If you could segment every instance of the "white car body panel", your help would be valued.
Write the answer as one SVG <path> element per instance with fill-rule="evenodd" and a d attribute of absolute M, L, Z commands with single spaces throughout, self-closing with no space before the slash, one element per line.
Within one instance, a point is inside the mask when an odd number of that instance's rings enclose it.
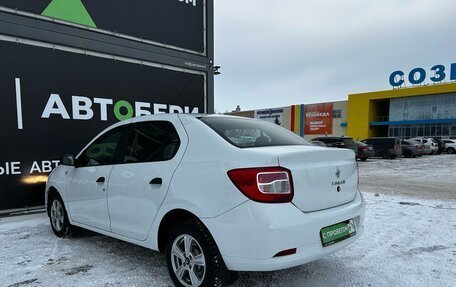
<path fill-rule="evenodd" d="M 266 154 L 273 154 L 278 156 L 279 165 L 292 171 L 295 194 L 292 202 L 304 212 L 308 212 L 325 209 L 347 203 L 353 200 L 356 195 L 358 178 L 357 167 L 353 160 L 356 155 L 354 151 L 350 149 L 329 149 L 313 146 L 274 146 L 272 147 L 267 147 L 249 148 L 250 151 Z M 337 192 L 337 186 L 340 186 L 341 190 Z M 333 184 L 337 182 L 342 183 L 338 185 Z M 339 171 L 339 177 L 335 174 Z"/>
<path fill-rule="evenodd" d="M 363 233 L 364 209 L 365 203 L 361 193 L 357 191 L 355 200 L 342 206 L 316 212 L 304 213 L 291 203 L 277 204 L 265 204 L 249 201 L 219 217 L 211 219 L 202 219 L 203 223 L 210 229 L 219 247 L 228 269 L 236 271 L 269 271 L 287 268 L 303 264 L 331 254 L 349 245 Z M 320 238 L 320 229 L 349 219 L 354 219 L 357 231 L 355 236 L 328 247 L 323 247 Z M 292 248 L 297 248 L 297 253 L 293 255 L 280 257 L 272 257 L 277 253 Z"/>
<path fill-rule="evenodd" d="M 158 115 L 153 119 L 170 121 L 174 126 L 180 138 L 180 147 L 177 153 L 171 160 L 158 162 L 138 163 L 128 163 L 115 165 L 112 171 L 108 188 L 107 199 L 112 232 L 124 236 L 137 240 L 145 241 L 149 234 L 156 215 L 167 193 L 173 175 L 182 158 L 188 142 L 187 135 L 180 121 L 177 117 L 172 118 Z M 162 184 L 149 184 L 154 178 L 162 180 Z"/>
<path fill-rule="evenodd" d="M 140 117 L 125 121 L 108 128 L 104 132 L 121 125 L 144 121 L 164 120 L 172 122 L 179 134 L 181 145 L 175 157 L 167 162 L 121 164 L 105 167 L 95 171 L 67 166 L 59 166 L 50 174 L 46 187 L 46 203 L 50 187 L 57 189 L 65 203 L 71 224 L 138 245 L 158 250 L 158 233 L 161 222 L 168 212 L 179 209 L 192 213 L 204 223 L 213 236 L 229 270 L 262 271 L 275 270 L 299 265 L 319 258 L 334 252 L 353 242 L 363 231 L 364 210 L 365 204 L 357 188 L 358 175 L 354 152 L 350 150 L 324 148 L 312 146 L 291 146 L 248 148 L 242 149 L 230 144 L 199 119 L 188 115 L 167 114 Z M 292 203 L 266 204 L 252 201 L 239 191 L 227 175 L 227 171 L 238 168 L 282 166 L 291 170 L 294 182 L 294 197 Z M 354 219 L 358 235 L 324 248 L 319 237 L 320 228 L 348 220 Z M 297 248 L 297 254 L 275 258 L 271 258 L 278 252 L 289 248 Z M 148 184 L 155 176 L 164 179 L 161 187 Z M 106 184 L 93 184 L 99 176 L 105 176 Z M 332 182 L 345 180 L 338 192 Z M 88 219 L 81 215 L 82 209 L 97 209 L 87 213 Z M 103 220 L 108 211 L 109 224 Z M 83 173 L 84 180 L 74 178 Z M 68 187 L 76 182 L 81 186 Z M 339 170 L 340 178 L 335 174 Z M 75 198 L 78 203 L 74 205 Z"/>
<path fill-rule="evenodd" d="M 88 167 L 74 168 L 68 171 L 68 180 L 67 205 L 71 213 L 73 221 L 97 228 L 107 231 L 111 231 L 109 213 L 106 199 L 107 197 L 106 187 L 113 167 L 112 165 L 108 165 L 104 166 L 92 166 Z M 101 183 L 95 182 L 100 178 L 105 178 L 105 182 Z"/>

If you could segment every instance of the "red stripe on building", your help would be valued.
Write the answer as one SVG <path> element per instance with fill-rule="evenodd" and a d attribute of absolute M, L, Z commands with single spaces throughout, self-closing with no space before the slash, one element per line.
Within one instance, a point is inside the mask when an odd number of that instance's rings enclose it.
<path fill-rule="evenodd" d="M 293 104 L 291 107 L 291 123 L 290 130 L 294 132 L 295 130 L 295 107 Z"/>

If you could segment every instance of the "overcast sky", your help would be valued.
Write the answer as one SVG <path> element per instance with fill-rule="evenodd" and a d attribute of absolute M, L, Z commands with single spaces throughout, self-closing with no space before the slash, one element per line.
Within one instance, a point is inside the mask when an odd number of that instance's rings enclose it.
<path fill-rule="evenodd" d="M 410 71 L 413 67 L 422 67 L 427 71 L 436 64 L 448 65 L 456 61 L 456 0 L 450 0 L 247 0 L 215 0 L 215 63 L 223 68 L 215 80 L 215 108 L 217 112 L 232 111 L 238 104 L 244 110 L 340 100 L 346 100 L 349 93 L 390 89 L 388 81 L 389 75 L 396 70 Z"/>

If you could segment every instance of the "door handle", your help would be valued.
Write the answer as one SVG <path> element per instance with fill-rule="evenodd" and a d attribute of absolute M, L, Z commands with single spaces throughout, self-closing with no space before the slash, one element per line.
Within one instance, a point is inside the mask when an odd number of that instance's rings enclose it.
<path fill-rule="evenodd" d="M 149 184 L 152 185 L 161 185 L 163 181 L 162 182 L 162 178 L 155 178 L 151 180 Z"/>
<path fill-rule="evenodd" d="M 104 183 L 105 182 L 105 178 L 103 177 L 99 177 L 101 178 L 98 178 L 96 182 L 99 183 Z"/>

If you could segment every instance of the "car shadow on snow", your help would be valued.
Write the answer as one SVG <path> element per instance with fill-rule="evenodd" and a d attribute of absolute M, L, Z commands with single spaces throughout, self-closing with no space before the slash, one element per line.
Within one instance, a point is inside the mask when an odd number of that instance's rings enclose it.
<path fill-rule="evenodd" d="M 95 252 L 100 255 L 93 256 L 100 258 L 99 262 L 93 262 L 93 258 L 83 266 L 89 270 L 101 264 L 106 268 L 111 265 L 109 268 L 116 272 L 122 272 L 125 276 L 142 277 L 144 276 L 144 280 L 150 280 L 156 283 L 154 286 L 172 286 L 166 267 L 166 259 L 164 255 L 139 246 L 101 235 L 90 231 L 82 230 L 71 241 L 75 242 L 80 240 L 79 246 L 86 245 L 89 252 Z M 254 286 L 321 286 L 321 282 L 332 283 L 332 279 L 328 278 L 328 274 L 337 274 L 348 272 L 344 263 L 341 259 L 335 256 L 330 256 L 301 266 L 277 271 L 267 272 L 241 272 L 239 278 L 234 287 Z M 65 270 L 68 274 L 81 271 L 76 268 Z M 87 270 L 81 267 L 82 272 Z M 334 279 L 334 283 L 338 282 Z"/>
<path fill-rule="evenodd" d="M 341 275 L 349 273 L 346 264 L 339 258 L 335 256 L 331 256 L 302 265 L 297 267 L 285 269 L 277 271 L 267 272 L 241 272 L 238 282 L 234 285 L 235 287 L 260 286 L 294 286 L 299 287 L 306 286 L 336 286 L 341 282 L 336 278 Z M 335 276 L 328 276 L 328 274 L 332 274 Z"/>

